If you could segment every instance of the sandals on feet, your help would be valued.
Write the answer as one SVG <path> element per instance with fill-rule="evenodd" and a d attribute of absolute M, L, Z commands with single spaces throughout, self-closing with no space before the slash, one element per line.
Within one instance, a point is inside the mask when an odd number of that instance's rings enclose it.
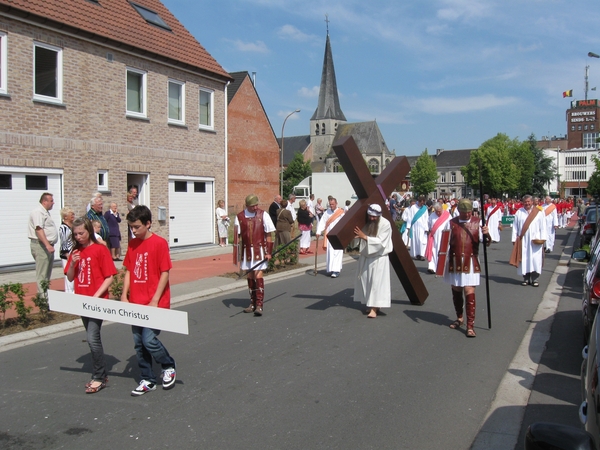
<path fill-rule="evenodd" d="M 531 284 L 531 282 L 529 281 L 524 281 L 520 284 L 523 286 L 527 286 Z"/>
<path fill-rule="evenodd" d="M 458 319 L 448 326 L 452 329 L 456 329 L 459 328 L 463 325 L 463 321 L 462 319 Z"/>
<path fill-rule="evenodd" d="M 106 382 L 102 381 L 94 380 L 92 380 L 86 388 L 85 390 L 86 394 L 91 394 L 99 392 L 101 390 L 106 387 Z M 96 386 L 94 386 L 94 383 L 100 383 Z"/>
<path fill-rule="evenodd" d="M 539 287 L 539 283 L 538 281 L 534 281 L 532 284 L 532 286 L 537 287 Z"/>
<path fill-rule="evenodd" d="M 474 330 L 475 329 L 469 328 L 466 333 L 466 337 L 471 338 L 475 338 L 476 336 L 476 334 Z"/>
<path fill-rule="evenodd" d="M 91 386 L 91 384 L 95 382 L 100 380 L 96 380 L 92 379 L 85 384 L 85 388 L 87 388 Z M 108 377 L 105 377 L 104 382 L 105 385 L 108 381 Z"/>

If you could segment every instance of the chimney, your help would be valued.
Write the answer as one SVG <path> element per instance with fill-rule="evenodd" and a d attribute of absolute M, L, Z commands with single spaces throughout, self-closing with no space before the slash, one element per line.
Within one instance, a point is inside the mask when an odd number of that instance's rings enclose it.
<path fill-rule="evenodd" d="M 445 149 L 436 149 L 436 156 L 439 156 L 444 150 Z"/>
<path fill-rule="evenodd" d="M 256 87 L 256 72 L 252 72 L 252 82 L 254 87 Z"/>

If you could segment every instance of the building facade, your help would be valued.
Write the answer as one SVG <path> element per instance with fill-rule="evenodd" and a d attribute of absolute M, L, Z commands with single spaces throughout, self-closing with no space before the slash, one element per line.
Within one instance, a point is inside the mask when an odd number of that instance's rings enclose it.
<path fill-rule="evenodd" d="M 3 222 L 2 267 L 32 263 L 26 229 L 27 219 L 43 191 L 53 192 L 56 204 L 52 212 L 55 222 L 60 223 L 59 209 L 63 206 L 71 207 L 78 216 L 83 215 L 93 193 L 99 191 L 104 195 L 105 211 L 111 202 L 116 202 L 124 218 L 127 188 L 135 185 L 139 190 L 139 203 L 147 205 L 153 213 L 153 231 L 166 238 L 171 247 L 215 243 L 214 220 L 215 197 L 223 198 L 225 194 L 226 122 L 226 87 L 231 78 L 222 68 L 158 0 L 140 0 L 135 4 L 113 0 L 77 2 L 73 0 L 0 0 L 0 115 L 4 118 L 0 134 L 0 207 L 11 212 Z M 127 244 L 126 222 L 121 222 L 122 246 Z"/>

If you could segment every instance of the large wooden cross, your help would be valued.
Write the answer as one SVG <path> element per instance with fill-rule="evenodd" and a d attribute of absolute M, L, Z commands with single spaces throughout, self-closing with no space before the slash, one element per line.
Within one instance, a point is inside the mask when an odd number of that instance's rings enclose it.
<path fill-rule="evenodd" d="M 354 231 L 355 226 L 363 227 L 366 220 L 366 212 L 369 205 L 375 203 L 379 204 L 382 208 L 383 216 L 389 220 L 392 225 L 392 237 L 394 250 L 389 254 L 390 261 L 412 304 L 422 305 L 428 296 L 427 290 L 415 265 L 406 248 L 397 227 L 393 225 L 391 214 L 385 204 L 387 198 L 410 171 L 410 164 L 405 156 L 395 157 L 376 179 L 373 178 L 352 136 L 340 139 L 333 144 L 333 148 L 358 197 L 357 201 L 326 236 L 335 249 L 345 249 L 350 242 L 355 237 Z"/>

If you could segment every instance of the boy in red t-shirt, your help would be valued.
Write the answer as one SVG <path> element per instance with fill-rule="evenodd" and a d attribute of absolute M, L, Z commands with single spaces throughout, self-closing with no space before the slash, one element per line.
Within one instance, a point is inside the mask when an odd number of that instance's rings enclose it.
<path fill-rule="evenodd" d="M 129 241 L 128 248 L 123 265 L 127 270 L 124 277 L 123 290 L 121 301 L 161 308 L 170 308 L 169 272 L 172 267 L 167 241 L 150 231 L 152 223 L 151 212 L 148 207 L 139 204 L 128 213 L 127 220 L 130 228 L 135 238 Z M 152 358 L 162 366 L 162 387 L 166 390 L 174 387 L 176 379 L 175 361 L 158 338 L 160 330 L 132 325 L 134 345 L 141 374 L 141 380 L 139 386 L 131 392 L 131 396 L 139 396 L 156 389 L 157 378 L 152 368 Z"/>

